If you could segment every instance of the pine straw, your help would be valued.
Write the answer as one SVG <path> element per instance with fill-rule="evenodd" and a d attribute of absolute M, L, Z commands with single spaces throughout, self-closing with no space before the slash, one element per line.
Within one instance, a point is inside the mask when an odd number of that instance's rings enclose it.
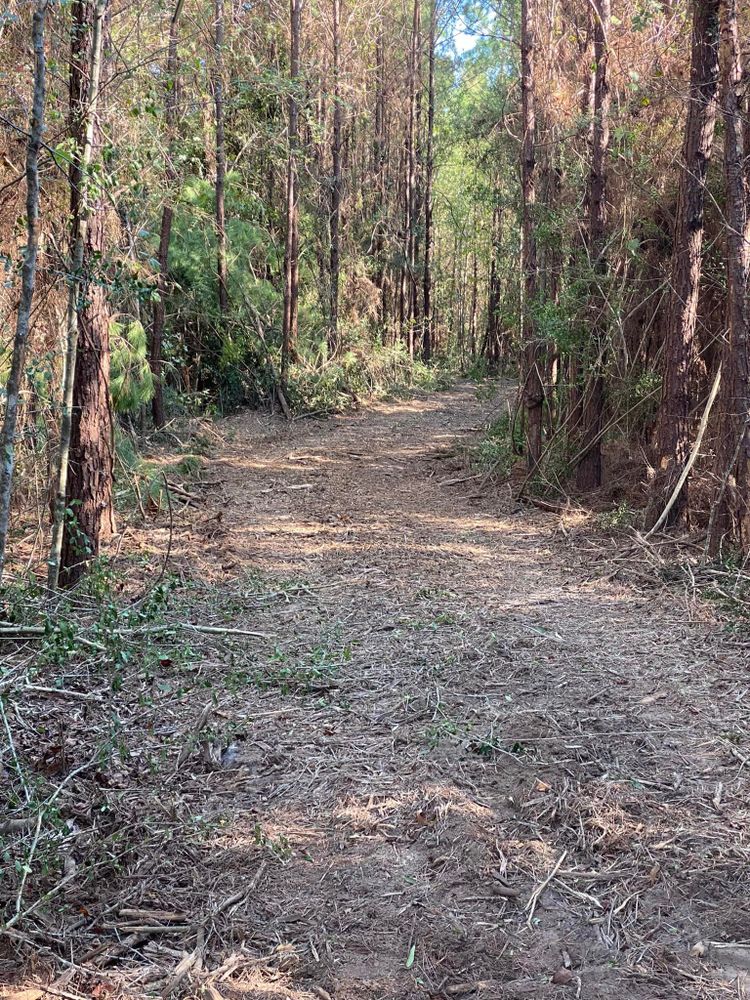
<path fill-rule="evenodd" d="M 54 886 L 54 896 L 19 921 L 5 940 L 4 979 L 53 984 L 51 996 L 160 995 L 351 1000 L 422 997 L 736 997 L 745 951 L 711 946 L 745 941 L 748 923 L 746 646 L 711 620 L 690 594 L 654 593 L 618 580 L 583 548 L 602 541 L 547 514 L 515 507 L 504 492 L 473 494 L 455 460 L 456 442 L 476 432 L 484 412 L 469 386 L 430 399 L 372 407 L 362 415 L 286 428 L 249 414 L 227 422 L 228 448 L 210 471 L 223 479 L 223 534 L 190 550 L 188 528 L 175 530 L 175 548 L 186 571 L 192 555 L 194 583 L 169 616 L 260 632 L 269 637 L 190 635 L 197 654 L 181 664 L 167 635 L 159 678 L 149 683 L 133 663 L 118 694 L 80 658 L 63 683 L 86 698 L 33 692 L 8 699 L 8 720 L 25 773 L 38 782 L 56 741 L 45 788 L 60 787 L 55 853 L 73 860 L 46 875 L 34 864 L 23 906 Z M 118 751 L 71 776 L 110 737 Z M 9 835 L 15 857 L 34 840 L 33 827 Z M 18 879 L 12 875 L 0 887 L 12 913 Z M 11 657 L 20 666 L 31 653 L 19 646 Z"/>

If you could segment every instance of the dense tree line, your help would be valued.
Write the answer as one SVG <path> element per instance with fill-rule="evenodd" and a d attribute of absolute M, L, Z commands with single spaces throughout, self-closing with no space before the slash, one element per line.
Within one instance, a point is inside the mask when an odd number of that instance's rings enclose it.
<path fill-rule="evenodd" d="M 0 26 L 5 63 L 0 223 L 6 278 L 0 308 L 16 329 L 1 369 L 7 389 L 0 480 L 0 560 L 16 508 L 48 488 L 52 527 L 48 584 L 74 584 L 113 528 L 113 490 L 118 434 L 156 431 L 185 408 L 223 410 L 239 405 L 304 406 L 311 391 L 334 407 L 395 366 L 451 365 L 466 372 L 520 374 L 519 408 L 508 433 L 529 467 L 524 486 L 591 495 L 613 484 L 622 450 L 641 457 L 642 502 L 648 527 L 704 523 L 711 553 L 750 548 L 750 301 L 750 123 L 746 10 L 735 0 L 621 0 L 520 0 L 502 5 L 425 0 L 371 4 L 340 0 L 243 3 L 195 0 L 118 5 L 112 0 L 73 0 L 69 5 L 15 0 Z"/>

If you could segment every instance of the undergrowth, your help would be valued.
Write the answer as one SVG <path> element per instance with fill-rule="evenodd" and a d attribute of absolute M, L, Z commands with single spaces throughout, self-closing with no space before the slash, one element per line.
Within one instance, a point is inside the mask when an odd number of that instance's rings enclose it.
<path fill-rule="evenodd" d="M 415 391 L 442 391 L 451 387 L 459 373 L 457 364 L 453 359 L 443 358 L 429 365 L 418 359 L 411 359 L 403 342 L 392 346 L 363 349 L 355 348 L 321 366 L 297 362 L 290 367 L 287 385 L 287 397 L 290 406 L 295 413 L 313 413 L 322 415 L 344 411 L 363 399 L 378 399 L 397 398 Z"/>
<path fill-rule="evenodd" d="M 509 475 L 523 446 L 518 426 L 511 431 L 511 415 L 505 412 L 488 426 L 479 441 L 469 449 L 469 461 L 472 466 L 485 473 L 492 473 L 502 478 Z"/>
<path fill-rule="evenodd" d="M 306 645 L 280 637 L 268 645 L 262 635 L 222 627 L 223 620 L 246 620 L 251 612 L 274 602 L 284 604 L 309 586 L 303 581 L 249 575 L 218 601 L 215 587 L 166 575 L 144 583 L 149 565 L 134 563 L 125 575 L 120 564 L 99 557 L 77 589 L 52 595 L 32 578 L 8 582 L 0 593 L 0 639 L 4 645 L 0 666 L 0 859 L 0 930 L 24 926 L 29 912 L 40 912 L 39 903 L 65 908 L 63 889 L 74 879 L 79 894 L 93 877 L 117 879 L 143 852 L 145 843 L 168 843 L 174 836 L 173 821 L 165 812 L 166 797 L 198 772 L 231 765 L 248 725 L 220 710 L 246 684 L 262 691 L 274 689 L 282 696 L 324 694 L 337 686 L 337 673 L 353 654 L 337 626 L 325 628 Z M 185 815 L 183 837 L 204 839 L 216 817 Z M 125 790 L 138 798 L 137 817 L 132 813 Z"/>

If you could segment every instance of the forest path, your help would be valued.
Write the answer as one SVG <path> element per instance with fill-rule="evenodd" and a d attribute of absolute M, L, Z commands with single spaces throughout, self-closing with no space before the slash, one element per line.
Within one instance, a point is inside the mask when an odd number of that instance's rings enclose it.
<path fill-rule="evenodd" d="M 219 802 L 227 817 L 211 841 L 211 867 L 192 874 L 197 886 L 219 878 L 257 886 L 232 917 L 230 937 L 265 962 L 235 956 L 217 990 L 225 997 L 361 1000 L 428 996 L 641 998 L 726 995 L 738 973 L 700 964 L 689 950 L 697 941 L 746 939 L 749 913 L 743 830 L 747 825 L 745 762 L 733 745 L 741 731 L 746 662 L 730 640 L 692 617 L 677 598 L 655 600 L 613 582 L 586 579 L 571 565 L 557 518 L 516 507 L 506 493 L 482 495 L 451 458 L 500 403 L 481 402 L 470 384 L 405 402 L 373 404 L 341 418 L 285 424 L 253 413 L 226 421 L 227 445 L 210 470 L 222 477 L 226 497 L 220 553 L 208 546 L 204 559 L 245 582 L 223 616 L 234 627 L 259 630 L 270 638 L 243 667 L 237 659 L 221 714 L 236 738 L 227 762 L 194 799 L 209 816 Z M 255 685 L 259 672 L 270 686 L 260 693 Z"/>

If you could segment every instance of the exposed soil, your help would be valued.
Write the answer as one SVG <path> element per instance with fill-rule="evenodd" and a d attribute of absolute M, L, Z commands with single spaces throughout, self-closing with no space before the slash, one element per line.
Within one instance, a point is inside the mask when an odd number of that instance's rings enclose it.
<path fill-rule="evenodd" d="M 217 505 L 174 534 L 174 560 L 190 578 L 211 582 L 202 610 L 213 622 L 263 635 L 219 637 L 183 695 L 171 694 L 162 716 L 134 707 L 122 726 L 141 725 L 142 740 L 105 791 L 136 847 L 108 882 L 70 882 L 45 927 L 51 941 L 67 940 L 73 964 L 55 981 L 55 995 L 139 997 L 167 992 L 232 1000 L 403 1000 L 420 997 L 667 998 L 741 996 L 750 949 L 747 753 L 748 644 L 674 591 L 647 591 L 621 582 L 587 554 L 585 528 L 513 502 L 508 489 L 489 487 L 459 457 L 493 407 L 464 384 L 451 391 L 404 402 L 372 405 L 342 418 L 294 423 L 247 413 L 224 422 L 224 444 L 206 472 L 222 489 Z M 126 910 L 172 910 L 177 931 L 137 936 Z M 6 982 L 42 935 L 38 927 L 5 955 Z M 40 947 L 35 982 L 50 981 L 53 950 Z M 70 732 L 85 725 L 84 708 L 68 706 Z M 162 808 L 161 826 L 145 818 L 156 795 Z M 184 735 L 205 726 L 210 736 L 192 746 Z M 71 925 L 70 909 L 97 918 Z M 145 766 L 163 747 L 161 772 Z"/>

